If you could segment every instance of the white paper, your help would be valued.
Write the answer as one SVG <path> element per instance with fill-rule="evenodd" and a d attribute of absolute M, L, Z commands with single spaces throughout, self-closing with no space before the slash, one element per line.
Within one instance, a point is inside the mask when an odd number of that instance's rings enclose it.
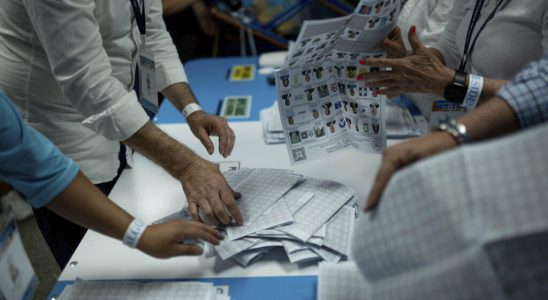
<path fill-rule="evenodd" d="M 380 2 L 376 0 L 362 0 L 353 14 L 344 17 L 322 20 L 304 21 L 295 46 L 290 52 L 285 67 L 277 71 L 275 75 L 279 109 L 291 164 L 301 163 L 319 158 L 351 148 L 364 152 L 381 153 L 386 145 L 386 128 L 383 117 L 386 97 L 377 95 L 377 88 L 366 87 L 363 77 L 368 72 L 380 71 L 380 69 L 368 67 L 365 62 L 368 58 L 384 56 L 380 43 L 390 32 L 396 23 L 399 13 L 400 1 L 396 0 Z M 372 6 L 371 10 L 365 9 Z"/>
<path fill-rule="evenodd" d="M 330 263 L 320 263 L 319 267 L 319 271 L 317 291 L 317 300 L 323 300 L 341 299 L 350 300 L 355 300 L 372 299 L 368 297 L 368 286 L 365 280 L 353 262 L 346 262 L 338 264 Z"/>

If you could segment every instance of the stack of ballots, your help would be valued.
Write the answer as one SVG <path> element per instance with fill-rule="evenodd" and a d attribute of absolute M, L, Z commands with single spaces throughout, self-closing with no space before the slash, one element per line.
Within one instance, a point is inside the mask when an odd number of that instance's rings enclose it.
<path fill-rule="evenodd" d="M 231 259 L 244 267 L 259 259 L 267 252 L 278 247 L 284 250 L 290 262 L 295 263 L 322 260 L 335 263 L 347 257 L 356 215 L 355 191 L 339 183 L 331 181 L 309 178 L 296 174 L 289 170 L 271 169 L 245 169 L 225 172 L 225 177 L 234 190 L 238 191 L 243 195 L 238 201 L 244 220 L 244 226 L 230 226 L 225 229 L 226 239 L 208 253 L 216 253 L 222 260 Z"/>
<path fill-rule="evenodd" d="M 278 105 L 276 100 L 272 106 L 264 109 L 260 111 L 260 119 L 262 124 L 263 132 L 263 137 L 266 144 L 274 144 L 285 143 L 285 138 L 282 125 Z"/>
<path fill-rule="evenodd" d="M 309 178 L 296 174 L 289 170 L 273 169 L 243 169 L 224 172 L 224 176 L 233 189 L 243 194 L 238 202 L 244 221 L 244 226 L 230 226 L 224 229 L 225 238 L 220 245 L 213 247 L 206 243 L 206 255 L 211 257 L 216 255 L 224 260 L 231 259 L 243 266 L 247 266 L 275 248 L 283 249 L 291 263 L 299 263 L 324 260 L 332 263 L 336 263 L 348 257 L 350 250 L 350 242 L 353 232 L 355 218 L 357 214 L 355 194 L 355 190 L 333 181 Z M 154 222 L 159 223 L 177 219 L 189 219 L 187 208 Z"/>
<path fill-rule="evenodd" d="M 105 300 L 146 299 L 209 300 L 230 300 L 228 293 L 228 286 L 214 286 L 213 284 L 204 282 L 152 282 L 146 283 L 134 281 L 89 281 L 78 279 L 72 284 L 67 285 L 61 294 L 58 298 L 60 300 L 92 300 L 101 299 Z"/>

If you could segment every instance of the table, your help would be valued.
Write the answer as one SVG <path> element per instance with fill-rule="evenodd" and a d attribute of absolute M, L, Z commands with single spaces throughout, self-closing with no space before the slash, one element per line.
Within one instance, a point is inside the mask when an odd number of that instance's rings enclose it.
<path fill-rule="evenodd" d="M 268 83 L 267 77 L 256 72 L 254 80 L 250 81 L 245 81 L 231 82 L 228 79 L 232 65 L 253 64 L 257 65 L 258 57 L 225 57 L 223 58 L 213 58 L 192 60 L 184 65 L 191 86 L 200 104 L 204 110 L 210 114 L 216 114 L 218 109 L 219 101 L 223 100 L 225 96 L 236 95 L 251 95 L 252 99 L 251 110 L 249 119 L 239 119 L 229 120 L 232 122 L 255 120 L 259 120 L 259 113 L 261 109 L 271 106 L 276 99 L 276 91 L 275 86 Z M 162 124 L 170 124 L 183 123 L 184 121 L 179 111 L 168 101 L 164 101 L 160 107 L 154 122 Z"/>
<path fill-rule="evenodd" d="M 311 264 L 300 266 L 290 264 L 282 252 L 270 252 L 266 257 L 245 269 L 229 261 L 224 262 L 217 258 L 191 257 L 180 257 L 163 260 L 150 257 L 141 252 L 124 246 L 120 241 L 89 231 L 84 238 L 71 259 L 71 263 L 64 270 L 50 296 L 58 295 L 67 283 L 77 278 L 89 280 L 136 280 L 140 279 L 153 280 L 195 280 L 210 281 L 217 285 L 230 285 L 230 294 L 234 300 L 256 299 L 267 300 L 274 299 L 315 300 L 317 265 Z M 360 199 L 364 199 L 371 186 L 381 159 L 381 155 L 365 154 L 350 150 L 321 160 L 309 162 L 305 164 L 291 167 L 285 145 L 266 145 L 261 138 L 262 130 L 260 122 L 239 122 L 230 124 L 238 137 L 233 153 L 226 161 L 241 161 L 241 167 L 293 168 L 298 173 L 308 176 L 339 181 L 355 189 Z M 184 195 L 179 183 L 158 166 L 140 155 L 136 155 L 134 168 L 124 171 L 110 195 L 111 199 L 134 216 L 146 222 L 154 221 L 180 209 L 184 202 Z M 187 124 L 167 124 L 159 126 L 165 132 L 195 150 L 197 154 L 212 161 L 225 161 L 217 152 L 210 157 L 198 140 L 194 138 Z"/>

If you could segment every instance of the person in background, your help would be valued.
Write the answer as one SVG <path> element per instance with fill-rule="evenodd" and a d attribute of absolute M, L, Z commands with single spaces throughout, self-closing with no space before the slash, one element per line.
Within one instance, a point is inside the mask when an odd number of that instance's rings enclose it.
<path fill-rule="evenodd" d="M 0 87 L 14 103 L 28 124 L 41 132 L 65 154 L 76 161 L 84 174 L 107 195 L 124 163 L 119 154 L 122 142 L 157 163 L 181 183 L 186 196 L 190 212 L 195 221 L 200 220 L 199 209 L 211 224 L 242 224 L 243 220 L 235 200 L 240 195 L 232 190 L 214 164 L 200 157 L 184 145 L 168 136 L 150 121 L 133 88 L 137 77 L 136 68 L 138 57 L 147 52 L 154 56 L 153 66 L 155 74 L 150 81 L 185 117 L 193 133 L 202 143 L 211 155 L 215 149 L 210 135 L 219 135 L 219 153 L 225 157 L 231 154 L 236 137 L 224 118 L 207 114 L 201 110 L 190 87 L 174 46 L 162 20 L 161 0 L 121 1 L 28 0 L 24 1 L 0 0 Z M 60 267 L 64 267 L 85 233 L 85 229 L 67 221 L 46 208 L 34 210 L 37 222 Z"/>
<path fill-rule="evenodd" d="M 413 25 L 409 31 L 409 40 L 413 51 L 406 51 L 400 34 L 392 34 L 384 43 L 390 57 L 386 59 L 371 59 L 366 62 L 371 67 L 388 67 L 392 70 L 365 74 L 364 79 L 369 86 L 382 88 L 380 93 L 395 96 L 403 92 L 415 92 L 428 93 L 458 103 L 463 102 L 469 88 L 474 88 L 474 92 L 479 94 L 477 101 L 484 101 L 493 97 L 502 86 L 527 64 L 541 58 L 544 50 L 548 50 L 548 2 L 532 0 L 521 1 L 513 0 L 467 0 L 454 3 L 448 23 L 439 41 L 432 48 L 425 48 L 417 36 L 416 29 Z"/>
<path fill-rule="evenodd" d="M 218 24 L 211 14 L 210 9 L 207 2 L 203 0 L 162 0 L 163 13 L 163 17 L 166 27 L 172 38 L 177 50 L 181 61 L 186 62 L 195 58 L 216 56 L 218 51 L 216 43 L 218 44 L 220 32 Z"/>
<path fill-rule="evenodd" d="M 394 174 L 399 170 L 409 165 L 437 154 L 448 151 L 464 143 L 480 141 L 496 138 L 519 130 L 523 130 L 548 121 L 548 50 L 540 61 L 532 63 L 498 91 L 497 95 L 474 110 L 464 115 L 457 120 L 451 120 L 441 124 L 438 129 L 426 136 L 410 140 L 387 148 L 384 153 L 382 163 L 366 203 L 365 210 L 370 210 L 377 206 L 382 197 L 383 192 Z"/>
<path fill-rule="evenodd" d="M 5 95 L 0 92 L 0 182 L 6 183 L 22 193 L 33 207 L 47 207 L 57 214 L 82 226 L 123 241 L 127 245 L 140 250 L 154 257 L 163 258 L 185 255 L 200 255 L 203 250 L 195 245 L 185 245 L 183 241 L 198 239 L 206 241 L 217 246 L 224 236 L 209 226 L 195 221 L 176 221 L 155 225 L 146 226 L 115 204 L 100 191 L 80 172 L 77 164 L 72 160 L 65 157 L 53 144 L 37 131 L 24 123 L 16 109 Z"/>

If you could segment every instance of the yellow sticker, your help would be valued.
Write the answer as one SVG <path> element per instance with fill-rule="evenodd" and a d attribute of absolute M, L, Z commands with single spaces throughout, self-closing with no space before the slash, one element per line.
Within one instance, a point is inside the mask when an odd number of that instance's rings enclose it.
<path fill-rule="evenodd" d="M 255 74 L 255 65 L 250 64 L 252 65 L 234 65 L 231 69 L 230 75 L 229 78 L 230 81 L 250 81 L 254 80 Z"/>

